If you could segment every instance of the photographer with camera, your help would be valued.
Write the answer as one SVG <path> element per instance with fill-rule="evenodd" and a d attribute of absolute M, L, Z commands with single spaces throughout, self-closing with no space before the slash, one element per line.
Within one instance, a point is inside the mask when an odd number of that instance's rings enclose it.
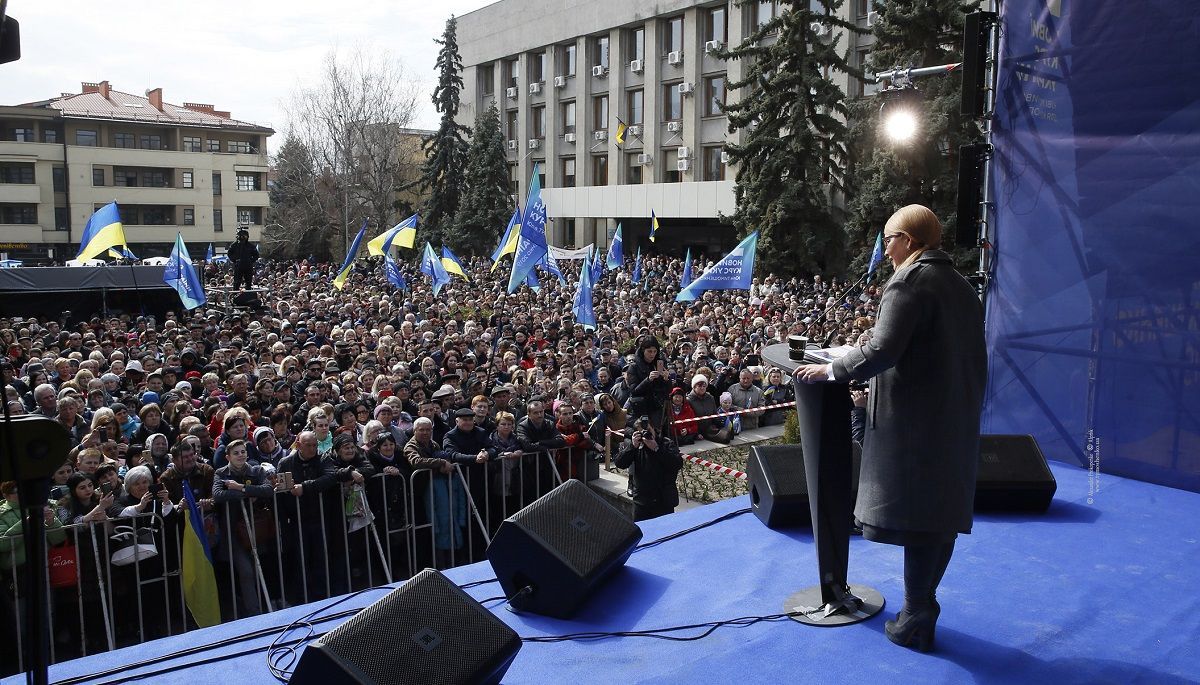
<path fill-rule="evenodd" d="M 678 447 L 668 438 L 657 433 L 649 417 L 641 416 L 635 421 L 632 436 L 623 443 L 615 462 L 617 467 L 630 469 L 629 491 L 634 503 L 634 521 L 646 520 L 672 513 L 678 503 L 677 476 L 682 466 L 682 458 Z"/>
<path fill-rule="evenodd" d="M 239 227 L 236 241 L 227 248 L 227 255 L 234 267 L 234 281 L 233 288 L 238 290 L 243 282 L 246 289 L 251 288 L 255 265 L 259 257 L 258 248 L 248 242 L 250 232 L 244 227 Z"/>

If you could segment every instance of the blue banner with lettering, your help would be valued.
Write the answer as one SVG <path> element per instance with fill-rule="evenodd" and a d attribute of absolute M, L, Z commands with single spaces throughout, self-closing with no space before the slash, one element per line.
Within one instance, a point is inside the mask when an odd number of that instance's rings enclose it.
<path fill-rule="evenodd" d="M 1087 466 L 1092 497 L 1101 497 L 1101 473 L 1113 473 L 1200 492 L 1200 87 L 1194 84 L 1200 69 L 1200 31 L 1195 2 L 1179 0 L 1098 3 L 1081 0 L 1005 0 L 991 185 L 995 208 L 993 282 L 987 301 L 990 370 L 984 432 L 1034 434 L 1047 457 Z"/>

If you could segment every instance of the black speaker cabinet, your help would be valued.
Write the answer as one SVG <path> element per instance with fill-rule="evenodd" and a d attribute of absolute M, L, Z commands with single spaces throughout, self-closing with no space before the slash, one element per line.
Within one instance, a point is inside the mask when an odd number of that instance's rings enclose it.
<path fill-rule="evenodd" d="M 522 645 L 516 633 L 438 571 L 427 569 L 305 648 L 290 681 L 293 685 L 332 685 L 336 683 L 355 683 L 375 685 L 472 684 L 498 684 Z"/>
<path fill-rule="evenodd" d="M 767 445 L 751 447 L 748 459 L 747 470 L 752 510 L 759 519 L 770 528 L 811 525 L 811 518 L 802 449 L 800 445 Z M 852 498 L 857 496 L 862 450 L 857 444 L 852 444 Z"/>
<path fill-rule="evenodd" d="M 487 550 L 487 555 L 506 596 L 512 598 L 510 605 L 513 609 L 560 618 L 569 618 L 599 584 L 624 564 L 642 537 L 641 529 L 587 486 L 576 480 L 569 480 L 503 521 Z M 517 594 L 526 587 L 531 588 L 523 594 Z"/>
<path fill-rule="evenodd" d="M 1005 511 L 1046 512 L 1057 489 L 1056 481 L 1035 439 L 1029 435 L 982 435 L 981 440 L 975 502 L 975 511 Z"/>
<path fill-rule="evenodd" d="M 960 146 L 959 153 L 958 184 L 955 245 L 961 248 L 977 247 L 979 235 L 979 226 L 981 218 L 981 203 L 984 167 L 989 153 L 989 146 L 984 143 L 973 143 Z"/>

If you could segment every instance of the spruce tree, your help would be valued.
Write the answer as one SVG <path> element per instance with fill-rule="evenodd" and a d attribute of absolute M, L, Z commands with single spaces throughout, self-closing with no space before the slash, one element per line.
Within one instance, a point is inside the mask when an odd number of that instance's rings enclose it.
<path fill-rule="evenodd" d="M 880 132 L 880 97 L 862 97 L 852 103 L 852 185 L 857 192 L 848 205 L 850 216 L 846 225 L 856 258 L 852 269 L 863 270 L 877 234 L 890 214 L 905 204 L 918 203 L 928 206 L 942 219 L 946 239 L 942 247 L 950 248 L 956 225 L 958 147 L 980 136 L 976 122 L 959 114 L 962 79 L 958 71 L 944 75 L 913 80 L 922 97 L 916 112 L 918 127 L 915 137 L 902 145 L 889 140 Z M 979 3 L 956 0 L 892 0 L 872 3 L 879 16 L 872 30 L 875 40 L 864 70 L 870 74 L 892 70 L 949 64 L 961 61 L 963 15 Z M 955 256 L 963 267 L 973 259 L 970 246 L 958 246 Z"/>
<path fill-rule="evenodd" d="M 460 255 L 488 254 L 494 246 L 513 211 L 513 203 L 509 185 L 509 170 L 506 158 L 505 140 L 501 130 L 499 114 L 494 102 L 480 112 L 475 121 L 467 154 L 467 164 L 464 176 L 465 187 L 459 209 L 452 226 L 444 235 L 445 241 Z"/>
<path fill-rule="evenodd" d="M 839 18 L 836 13 L 845 0 L 797 0 L 780 2 L 781 13 L 752 31 L 741 44 L 722 53 L 726 58 L 747 61 L 745 78 L 728 85 L 740 94 L 739 101 L 726 107 L 730 131 L 745 130 L 744 143 L 726 145 L 731 161 L 738 166 L 735 189 L 736 211 L 732 221 L 741 235 L 760 230 L 757 256 L 765 270 L 780 273 L 821 273 L 840 270 L 846 243 L 840 215 L 832 200 L 833 193 L 845 193 L 844 163 L 848 156 L 845 93 L 826 73 L 858 73 L 833 42 L 821 36 L 858 31 L 856 26 Z M 758 4 L 749 0 L 739 0 L 738 5 Z"/>
<path fill-rule="evenodd" d="M 442 38 L 434 41 L 442 46 L 435 64 L 439 74 L 438 83 L 433 92 L 432 100 L 441 117 L 438 129 L 434 135 L 424 141 L 423 149 L 427 158 L 421 168 L 421 177 L 416 185 L 429 194 L 421 213 L 421 230 L 427 240 L 436 244 L 450 228 L 458 211 L 463 191 L 463 178 L 462 171 L 466 164 L 467 144 L 464 137 L 468 129 L 456 122 L 463 82 L 461 74 L 463 68 L 457 45 L 456 32 L 456 18 L 452 15 L 447 21 Z"/>

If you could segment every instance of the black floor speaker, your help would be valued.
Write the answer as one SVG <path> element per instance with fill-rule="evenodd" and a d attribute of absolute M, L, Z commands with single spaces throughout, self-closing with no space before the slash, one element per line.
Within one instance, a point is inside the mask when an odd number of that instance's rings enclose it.
<path fill-rule="evenodd" d="M 515 632 L 439 572 L 427 569 L 341 625 L 305 647 L 290 682 L 294 685 L 333 685 L 337 683 L 357 683 L 374 685 L 473 684 L 498 684 L 522 645 Z"/>
<path fill-rule="evenodd" d="M 512 609 L 561 618 L 569 618 L 597 587 L 624 564 L 642 537 L 641 529 L 587 486 L 577 480 L 569 480 L 503 521 L 487 550 L 487 555 Z"/>
<path fill-rule="evenodd" d="M 1057 488 L 1056 481 L 1035 439 L 1030 435 L 981 435 L 979 464 L 975 500 L 975 511 L 1002 511 L 1045 512 L 1049 507 Z"/>
<path fill-rule="evenodd" d="M 751 446 L 747 466 L 748 482 L 752 511 L 769 528 L 811 525 L 811 519 L 802 449 L 799 444 Z M 852 492 L 857 494 L 861 454 L 860 446 L 853 444 Z"/>

